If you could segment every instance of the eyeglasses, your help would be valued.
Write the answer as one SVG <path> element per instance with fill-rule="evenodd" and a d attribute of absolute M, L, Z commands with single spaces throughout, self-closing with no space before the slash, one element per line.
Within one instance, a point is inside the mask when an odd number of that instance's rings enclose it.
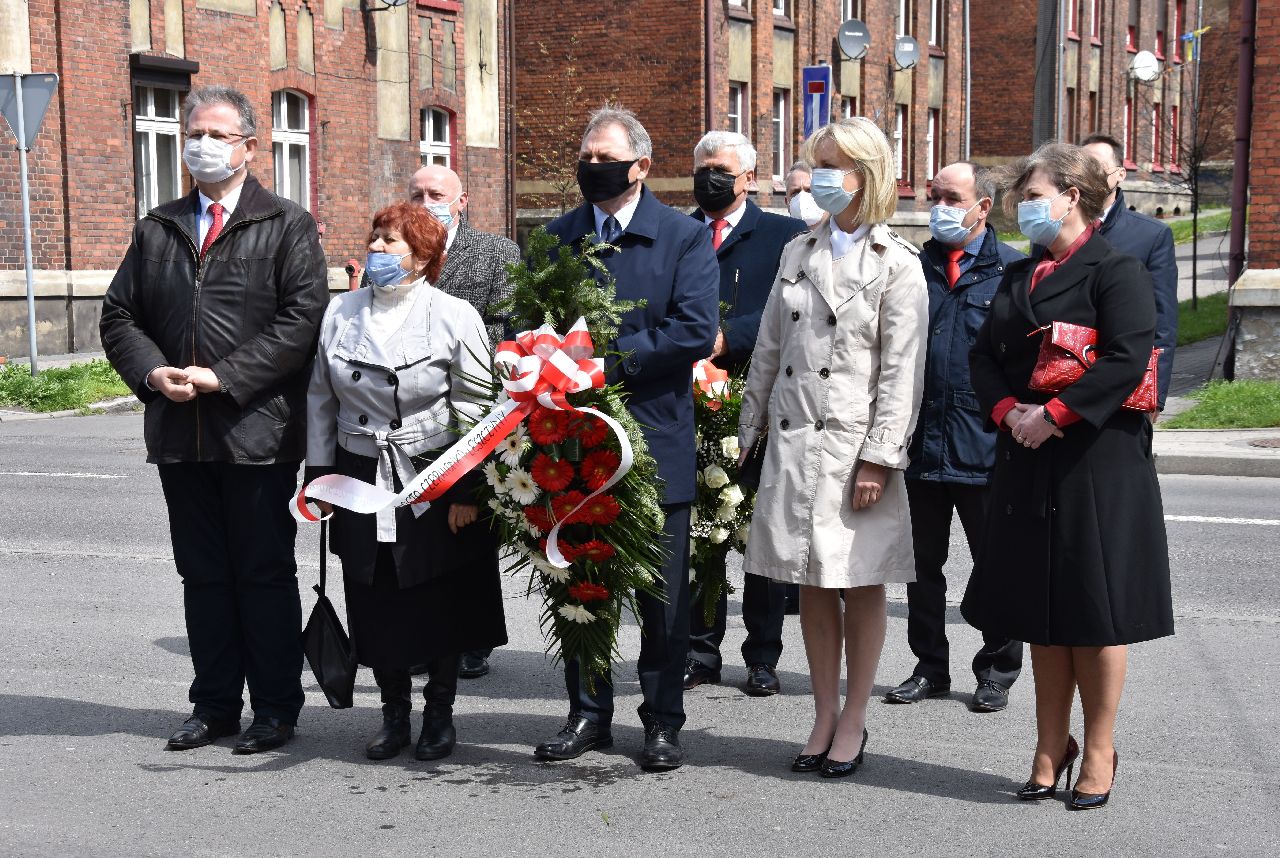
<path fill-rule="evenodd" d="M 238 138 L 246 139 L 251 135 L 237 134 L 228 134 L 218 131 L 211 131 L 207 132 L 188 132 L 185 136 L 186 141 L 196 141 L 208 136 L 221 142 L 230 142 Z"/>

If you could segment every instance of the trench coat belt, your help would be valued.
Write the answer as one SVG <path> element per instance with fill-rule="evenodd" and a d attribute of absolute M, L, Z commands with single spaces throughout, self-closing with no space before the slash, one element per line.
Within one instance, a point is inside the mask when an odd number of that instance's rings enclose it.
<path fill-rule="evenodd" d="M 347 434 L 368 436 L 374 441 L 378 450 L 375 484 L 394 494 L 418 472 L 411 457 L 446 446 L 457 439 L 450 427 L 447 408 L 423 412 L 406 419 L 397 430 L 375 429 L 341 417 L 337 421 L 339 430 Z M 395 507 L 389 507 L 376 513 L 378 542 L 394 543 L 396 539 Z M 429 503 L 408 505 L 417 518 L 427 511 Z M 401 486 L 395 484 L 398 475 Z"/>

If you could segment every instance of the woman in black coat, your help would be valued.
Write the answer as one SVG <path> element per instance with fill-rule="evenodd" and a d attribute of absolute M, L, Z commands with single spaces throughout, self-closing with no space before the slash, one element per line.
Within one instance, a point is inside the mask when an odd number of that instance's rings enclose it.
<path fill-rule="evenodd" d="M 1173 634 L 1167 543 L 1152 450 L 1152 421 L 1147 414 L 1120 408 L 1143 378 L 1153 346 L 1155 309 L 1151 279 L 1137 259 L 1116 252 L 1094 229 L 1108 191 L 1105 176 L 1091 156 L 1075 146 L 1048 143 L 1033 155 L 1005 168 L 1006 207 L 1019 200 L 1019 228 L 1046 252 L 1009 266 L 971 352 L 971 375 L 982 407 L 1000 431 L 985 538 L 962 604 L 963 617 L 981 631 L 1030 643 L 1035 680 L 1038 740 L 1030 781 L 1018 794 L 1023 799 L 1052 798 L 1061 772 L 1072 767 L 1079 750 L 1068 729 L 1074 691 L 1079 687 L 1084 717 L 1084 757 L 1070 804 L 1075 810 L 1105 805 L 1119 761 L 1113 746 L 1114 724 L 1126 670 L 1126 645 Z M 1086 326 L 1098 331 L 1097 360 L 1079 380 L 1055 396 L 1028 389 L 1043 336 L 1037 329 L 1056 321 Z"/>

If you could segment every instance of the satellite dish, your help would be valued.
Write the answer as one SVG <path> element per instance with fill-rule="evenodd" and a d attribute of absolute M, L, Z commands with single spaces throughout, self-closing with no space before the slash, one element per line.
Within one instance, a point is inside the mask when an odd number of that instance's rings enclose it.
<path fill-rule="evenodd" d="M 408 0 L 380 0 L 384 5 L 389 8 L 393 8 L 401 6 L 406 4 Z"/>
<path fill-rule="evenodd" d="M 919 57 L 919 47 L 915 39 L 910 36 L 903 35 L 896 38 L 894 50 L 894 60 L 899 70 L 905 70 L 910 69 L 917 65 Z"/>
<path fill-rule="evenodd" d="M 1130 71 L 1133 77 L 1142 82 L 1151 82 L 1158 78 L 1161 74 L 1159 61 L 1152 52 L 1145 50 L 1138 52 L 1131 61 Z"/>
<path fill-rule="evenodd" d="M 866 25 L 858 19 L 850 19 L 842 24 L 838 33 L 838 43 L 843 55 L 852 60 L 861 59 L 867 53 L 870 42 Z"/>

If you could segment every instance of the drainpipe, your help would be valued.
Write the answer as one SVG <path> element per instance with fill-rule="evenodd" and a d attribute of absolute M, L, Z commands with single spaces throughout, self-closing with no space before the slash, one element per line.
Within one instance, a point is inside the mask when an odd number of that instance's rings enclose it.
<path fill-rule="evenodd" d="M 714 89 L 712 77 L 714 48 L 713 25 L 713 15 L 714 9 L 713 0 L 704 0 L 704 125 L 703 132 L 713 129 L 714 111 Z"/>
<path fill-rule="evenodd" d="M 516 242 L 518 233 L 516 179 L 515 96 L 515 54 L 514 0 L 506 0 L 504 13 L 506 34 L 505 54 L 506 78 L 506 109 L 505 113 L 506 133 L 506 150 L 505 165 L 506 169 L 507 213 L 506 224 L 508 237 Z"/>
<path fill-rule="evenodd" d="M 970 110 L 971 98 L 971 66 L 970 43 L 970 0 L 964 0 L 963 9 L 963 31 L 964 53 L 963 67 L 964 93 L 964 132 L 963 136 L 964 140 L 963 156 L 964 160 L 971 160 L 971 114 Z"/>

